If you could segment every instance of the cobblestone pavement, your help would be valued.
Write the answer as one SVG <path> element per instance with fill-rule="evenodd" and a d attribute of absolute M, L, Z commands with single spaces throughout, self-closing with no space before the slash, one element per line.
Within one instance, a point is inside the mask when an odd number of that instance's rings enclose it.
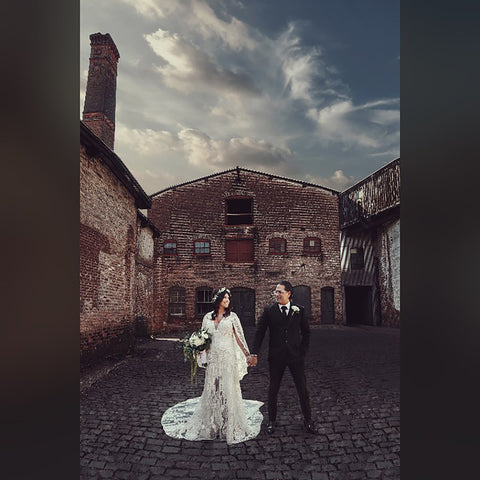
<path fill-rule="evenodd" d="M 200 395 L 204 372 L 200 368 L 198 386 L 190 389 L 189 364 L 183 363 L 183 355 L 172 340 L 139 339 L 134 353 L 114 366 L 98 368 L 90 375 L 95 380 L 88 381 L 88 374 L 83 378 L 81 398 L 81 462 L 80 479 L 149 480 L 192 479 L 287 479 L 300 480 L 399 479 L 399 426 L 399 330 L 379 327 L 338 327 L 316 326 L 312 328 L 311 346 L 307 356 L 307 383 L 311 398 L 312 410 L 319 432 L 316 436 L 304 432 L 298 399 L 290 372 L 286 371 L 279 394 L 277 429 L 271 436 L 262 431 L 254 440 L 229 446 L 221 441 L 192 442 L 170 438 L 164 434 L 160 421 L 163 412 L 170 406 L 187 398 Z M 268 366 L 265 356 L 268 337 L 263 344 L 259 364 L 241 381 L 243 397 L 267 402 Z M 254 331 L 246 331 L 247 340 L 251 345 Z M 261 410 L 266 418 L 266 404 Z"/>

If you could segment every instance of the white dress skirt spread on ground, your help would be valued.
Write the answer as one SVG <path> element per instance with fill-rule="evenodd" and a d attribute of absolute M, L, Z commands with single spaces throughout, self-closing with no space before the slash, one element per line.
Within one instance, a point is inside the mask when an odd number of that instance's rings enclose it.
<path fill-rule="evenodd" d="M 229 444 L 243 442 L 254 438 L 259 434 L 263 417 L 260 408 L 264 402 L 242 399 L 240 381 L 248 371 L 246 359 L 235 338 L 234 329 L 244 348 L 248 350 L 240 320 L 234 312 L 223 318 L 216 328 L 212 318 L 212 312 L 208 312 L 203 318 L 202 327 L 208 330 L 212 335 L 212 341 L 208 355 L 208 364 L 206 368 L 203 392 L 201 396 L 181 402 L 167 409 L 163 415 L 161 421 L 165 433 L 170 437 L 191 440 L 208 440 L 223 439 Z"/>

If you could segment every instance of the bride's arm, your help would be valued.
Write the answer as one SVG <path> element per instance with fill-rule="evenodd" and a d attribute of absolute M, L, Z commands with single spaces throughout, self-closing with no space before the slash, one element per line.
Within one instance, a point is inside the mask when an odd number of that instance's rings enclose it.
<path fill-rule="evenodd" d="M 250 354 L 249 353 L 242 344 L 238 337 L 234 326 L 233 330 L 235 338 L 240 348 L 246 357 Z"/>
<path fill-rule="evenodd" d="M 243 353 L 246 357 L 250 355 L 243 332 L 241 325 L 240 320 L 236 314 L 232 312 L 233 316 L 232 315 L 233 330 L 236 341 Z M 240 339 L 238 334 L 237 333 L 237 328 L 240 335 Z"/>

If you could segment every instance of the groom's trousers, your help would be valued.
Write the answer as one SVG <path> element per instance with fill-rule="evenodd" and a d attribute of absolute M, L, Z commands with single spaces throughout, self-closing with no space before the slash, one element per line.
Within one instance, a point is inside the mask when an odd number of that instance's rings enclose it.
<path fill-rule="evenodd" d="M 288 367 L 292 375 L 300 401 L 301 410 L 305 420 L 310 422 L 311 418 L 311 412 L 309 396 L 306 384 L 306 379 L 303 358 L 296 360 L 291 360 L 287 357 L 273 361 L 269 360 L 269 365 L 270 381 L 268 393 L 268 409 L 269 421 L 275 422 L 277 414 L 277 400 L 282 378 L 287 367 Z"/>

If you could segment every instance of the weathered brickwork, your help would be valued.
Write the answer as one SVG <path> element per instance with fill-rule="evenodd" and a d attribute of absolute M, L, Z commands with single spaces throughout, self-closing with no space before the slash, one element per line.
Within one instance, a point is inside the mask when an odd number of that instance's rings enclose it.
<path fill-rule="evenodd" d="M 114 143 L 115 127 L 116 90 L 117 64 L 120 56 L 116 46 L 109 34 L 97 33 L 90 35 L 91 50 L 88 77 L 85 100 L 83 115 L 83 120 L 88 126 L 107 146 L 113 150 Z"/>
<path fill-rule="evenodd" d="M 137 218 L 137 235 L 135 265 L 136 278 L 135 285 L 135 309 L 136 331 L 138 335 L 146 335 L 154 329 L 152 323 L 154 307 L 153 277 L 154 273 L 154 231 L 148 226 L 142 226 L 141 218 Z"/>
<path fill-rule="evenodd" d="M 104 355 L 125 352 L 131 344 L 133 328 L 136 230 L 137 211 L 133 197 L 100 158 L 88 156 L 85 148 L 81 145 L 80 160 L 80 296 L 81 306 L 80 325 L 82 362 L 86 363 Z"/>
<path fill-rule="evenodd" d="M 173 321 L 168 314 L 169 288 L 176 286 L 186 288 L 186 318 L 181 322 L 198 323 L 199 319 L 195 319 L 195 289 L 199 287 L 215 288 L 222 285 L 249 288 L 255 290 L 255 317 L 258 318 L 266 304 L 272 301 L 272 292 L 278 280 L 287 279 L 294 285 L 310 286 L 311 297 L 312 323 L 321 323 L 320 289 L 327 286 L 334 287 L 335 323 L 343 324 L 338 211 L 338 197 L 336 193 L 325 189 L 260 173 L 240 169 L 226 172 L 161 192 L 152 198 L 152 207 L 149 211 L 149 218 L 161 232 L 155 243 L 155 299 L 154 330 L 160 330 L 166 327 Z M 253 225 L 241 226 L 226 225 L 226 198 L 245 197 L 253 199 Z M 253 239 L 255 263 L 232 263 L 226 261 L 225 241 L 232 238 Z M 319 237 L 321 241 L 321 255 L 303 254 L 303 242 L 305 237 Z M 286 239 L 286 253 L 278 255 L 269 255 L 269 241 L 272 237 Z M 211 254 L 205 256 L 193 255 L 194 240 L 210 240 Z M 177 244 L 177 255 L 167 256 L 162 255 L 163 245 L 166 240 L 175 240 Z"/>
<path fill-rule="evenodd" d="M 380 296 L 381 312 L 384 325 L 394 327 L 400 327 L 400 220 L 398 220 L 388 223 L 379 228 L 377 235 L 378 240 L 377 243 L 379 263 L 379 283 L 381 292 Z"/>

